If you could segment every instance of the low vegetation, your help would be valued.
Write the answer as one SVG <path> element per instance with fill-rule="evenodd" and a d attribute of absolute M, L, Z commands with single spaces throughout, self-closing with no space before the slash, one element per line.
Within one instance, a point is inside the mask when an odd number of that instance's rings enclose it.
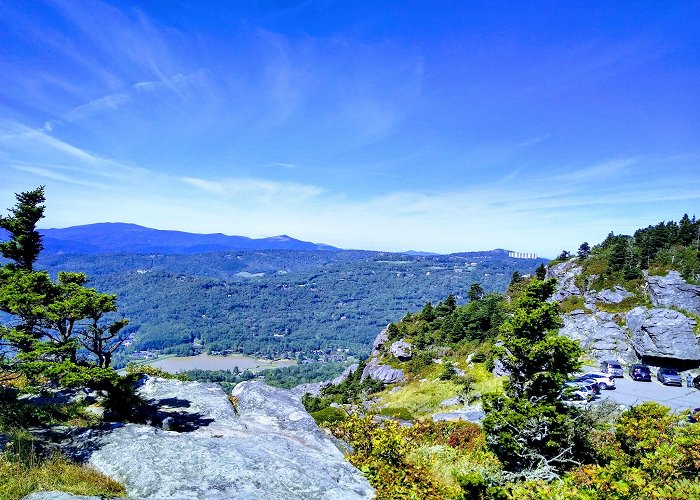
<path fill-rule="evenodd" d="M 425 329 L 423 311 L 443 310 L 443 320 L 432 325 L 444 325 L 447 314 L 454 314 L 459 306 L 450 311 L 442 304 L 405 317 L 390 338 L 410 338 L 412 331 L 435 342 L 416 351 L 412 360 L 400 363 L 410 373 L 407 383 L 371 395 L 377 403 L 373 411 L 364 412 L 361 405 L 341 405 L 339 398 L 334 406 L 313 408 L 318 422 L 352 447 L 347 458 L 361 470 L 376 489 L 378 498 L 593 499 L 697 498 L 700 493 L 698 475 L 700 464 L 700 423 L 689 423 L 687 414 L 671 414 L 668 408 L 650 402 L 620 413 L 615 406 L 580 408 L 561 402 L 561 384 L 578 368 L 584 356 L 578 344 L 557 334 L 560 324 L 558 304 L 545 302 L 554 290 L 554 280 L 527 279 L 516 282 L 518 298 L 504 307 L 497 338 L 484 340 L 488 346 L 476 351 L 469 337 L 451 343 L 442 328 Z M 443 399 L 458 394 L 465 401 L 481 400 L 487 413 L 482 426 L 465 422 L 433 422 L 429 417 Z M 486 370 L 489 357 L 495 354 L 511 374 L 504 383 Z M 366 398 L 367 394 L 344 398 L 354 402 Z M 401 426 L 396 419 L 413 421 L 410 427 Z M 469 364 L 464 357 L 467 351 L 471 354 Z M 313 401 L 326 404 L 321 396 Z M 433 356 L 443 356 L 437 364 Z"/>

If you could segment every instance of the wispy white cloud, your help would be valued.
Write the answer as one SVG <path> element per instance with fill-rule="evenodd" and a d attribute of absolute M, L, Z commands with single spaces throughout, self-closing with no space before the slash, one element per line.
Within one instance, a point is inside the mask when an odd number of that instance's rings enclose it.
<path fill-rule="evenodd" d="M 229 198 L 243 197 L 250 198 L 283 204 L 290 204 L 304 202 L 323 193 L 323 189 L 316 186 L 287 182 L 281 182 L 262 179 L 247 178 L 212 180 L 190 177 L 183 177 L 178 179 L 186 184 L 190 185 L 210 193 Z"/>
<path fill-rule="evenodd" d="M 620 158 L 580 168 L 569 169 L 566 173 L 553 174 L 552 181 L 557 182 L 562 182 L 577 183 L 593 181 L 606 181 L 612 177 L 624 175 L 630 172 L 630 167 L 634 165 L 637 160 L 633 158 Z"/>
<path fill-rule="evenodd" d="M 64 115 L 63 119 L 70 122 L 81 120 L 96 114 L 100 114 L 105 112 L 114 110 L 130 102 L 131 98 L 128 94 L 121 92 L 102 97 L 74 108 Z"/>
<path fill-rule="evenodd" d="M 551 137 L 551 134 L 543 134 L 517 144 L 518 147 L 526 147 L 543 142 L 547 140 Z"/>
<path fill-rule="evenodd" d="M 653 185 L 636 181 L 629 168 L 643 163 L 643 159 L 622 159 L 603 161 L 554 178 L 541 175 L 529 175 L 516 182 L 489 181 L 437 190 L 397 190 L 359 200 L 319 186 L 260 178 L 226 178 L 167 175 L 100 157 L 40 133 L 22 135 L 22 148 L 49 146 L 72 161 L 70 168 L 57 163 L 11 163 L 7 157 L 8 133 L 4 128 L 0 138 L 0 161 L 23 176 L 14 179 L 12 185 L 32 186 L 41 182 L 52 186 L 49 204 L 57 210 L 48 223 L 55 226 L 112 220 L 134 222 L 149 226 L 193 231 L 251 235 L 288 233 L 300 238 L 334 244 L 342 247 L 399 250 L 411 248 L 446 252 L 497 247 L 532 251 L 552 256 L 563 248 L 576 248 L 581 238 L 593 241 L 604 238 L 609 230 L 626 231 L 619 225 L 628 219 L 615 216 L 635 207 L 635 227 L 678 216 L 672 209 L 697 204 L 700 200 L 700 179 L 669 178 Z M 627 182 L 609 184 L 596 181 L 600 175 L 621 176 Z M 10 191 L 0 193 L 10 203 Z M 11 155 L 16 158 L 22 150 L 16 148 Z"/>

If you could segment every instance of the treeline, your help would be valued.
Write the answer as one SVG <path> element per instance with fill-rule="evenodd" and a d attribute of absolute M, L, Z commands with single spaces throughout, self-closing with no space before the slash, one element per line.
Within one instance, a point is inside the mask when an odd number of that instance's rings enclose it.
<path fill-rule="evenodd" d="M 430 301 L 424 306 L 420 313 L 407 313 L 400 322 L 390 324 L 387 331 L 388 339 L 392 341 L 405 338 L 418 349 L 423 349 L 430 346 L 441 346 L 458 344 L 463 341 L 482 341 L 495 338 L 498 334 L 498 330 L 505 318 L 505 295 L 493 292 L 486 294 L 483 288 L 478 282 L 470 287 L 468 294 L 471 300 L 466 305 L 458 306 L 454 295 L 450 294 L 447 298 L 434 306 Z"/>
<path fill-rule="evenodd" d="M 584 269 L 597 276 L 595 285 L 608 286 L 613 284 L 638 280 L 645 270 L 653 274 L 675 270 L 679 271 L 686 281 L 700 283 L 700 222 L 694 217 L 684 214 L 680 221 L 661 222 L 635 231 L 633 236 L 609 233 L 605 240 L 591 248 L 587 242 L 581 243 L 577 255 L 584 264 Z M 574 255 L 564 250 L 556 260 L 564 260 Z"/>

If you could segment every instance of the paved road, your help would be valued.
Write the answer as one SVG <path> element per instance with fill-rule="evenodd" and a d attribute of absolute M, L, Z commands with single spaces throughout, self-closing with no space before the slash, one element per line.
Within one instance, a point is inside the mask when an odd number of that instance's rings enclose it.
<path fill-rule="evenodd" d="M 603 390 L 596 400 L 600 401 L 609 399 L 626 406 L 637 405 L 647 401 L 655 401 L 669 407 L 676 412 L 700 407 L 700 390 L 686 387 L 664 386 L 653 377 L 651 382 L 632 381 L 628 376 L 615 379 L 616 388 L 611 390 Z"/>

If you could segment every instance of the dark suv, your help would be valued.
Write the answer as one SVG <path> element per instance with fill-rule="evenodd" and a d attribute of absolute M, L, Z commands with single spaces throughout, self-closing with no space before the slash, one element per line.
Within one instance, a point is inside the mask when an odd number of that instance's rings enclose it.
<path fill-rule="evenodd" d="M 651 381 L 651 372 L 648 366 L 641 364 L 632 364 L 629 369 L 629 374 L 632 379 L 636 381 L 640 380 L 645 381 Z"/>

